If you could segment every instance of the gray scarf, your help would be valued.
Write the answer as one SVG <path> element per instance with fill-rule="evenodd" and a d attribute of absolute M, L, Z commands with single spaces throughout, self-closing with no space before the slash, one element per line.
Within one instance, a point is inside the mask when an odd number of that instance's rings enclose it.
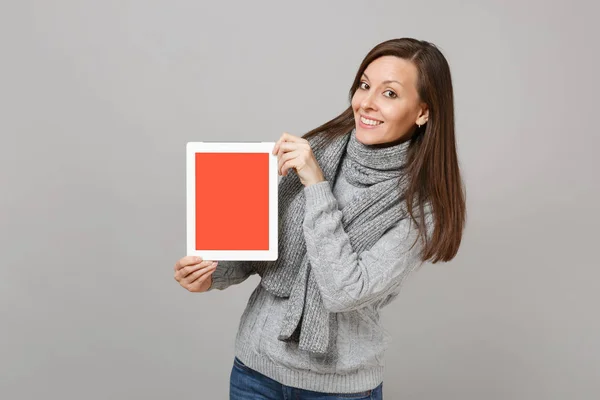
<path fill-rule="evenodd" d="M 333 188 L 342 159 L 344 176 L 354 186 L 368 187 L 342 208 L 342 224 L 349 237 L 353 250 L 358 254 L 368 249 L 393 225 L 406 216 L 406 208 L 403 201 L 407 178 L 405 173 L 407 152 L 410 141 L 386 147 L 367 146 L 358 141 L 353 128 L 350 133 L 330 139 L 321 133 L 307 139 L 327 181 Z M 293 169 L 281 179 L 278 187 L 279 205 L 279 237 L 278 260 L 255 262 L 254 269 L 261 278 L 261 285 L 269 292 L 280 297 L 289 298 L 287 312 L 283 319 L 278 339 L 287 342 L 298 342 L 300 349 L 317 353 L 326 353 L 335 338 L 335 315 L 325 309 L 307 256 L 303 230 L 305 207 L 304 187 Z"/>

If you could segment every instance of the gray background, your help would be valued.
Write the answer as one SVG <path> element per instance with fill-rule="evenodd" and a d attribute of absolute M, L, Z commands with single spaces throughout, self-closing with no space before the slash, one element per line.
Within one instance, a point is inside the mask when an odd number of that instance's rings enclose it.
<path fill-rule="evenodd" d="M 599 271 L 597 262 L 599 211 L 597 111 L 598 29 L 592 2 L 501 1 L 373 2 L 359 1 L 302 2 L 102 1 L 12 1 L 0 2 L 1 261 L 0 278 L 0 399 L 226 399 L 240 314 L 259 279 L 256 275 L 242 284 L 206 294 L 189 293 L 173 279 L 173 264 L 185 254 L 185 142 L 205 140 L 275 141 L 285 131 L 299 136 L 335 116 L 347 106 L 347 93 L 360 61 L 374 45 L 389 38 L 410 36 L 436 43 L 449 60 L 453 76 L 459 158 L 467 189 L 468 222 L 460 252 L 450 264 L 427 264 L 408 280 L 400 297 L 383 311 L 382 320 L 394 339 L 386 355 L 385 399 L 595 399 L 600 396 Z"/>

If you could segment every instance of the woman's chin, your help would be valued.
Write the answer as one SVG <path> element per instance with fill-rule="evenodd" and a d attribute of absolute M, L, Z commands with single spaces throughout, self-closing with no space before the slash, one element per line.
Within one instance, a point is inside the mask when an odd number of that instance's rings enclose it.
<path fill-rule="evenodd" d="M 365 145 L 371 145 L 376 144 L 376 140 L 375 142 L 374 137 L 375 136 L 373 133 L 368 131 L 368 129 L 366 133 L 362 128 L 358 127 L 356 130 L 356 137 L 357 141 L 358 141 Z"/>

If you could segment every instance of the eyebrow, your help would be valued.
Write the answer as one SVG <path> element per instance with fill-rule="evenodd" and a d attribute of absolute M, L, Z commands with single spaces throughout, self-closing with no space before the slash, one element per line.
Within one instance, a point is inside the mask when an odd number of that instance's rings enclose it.
<path fill-rule="evenodd" d="M 398 81 L 394 80 L 387 80 L 382 82 L 384 84 L 393 82 L 397 83 L 403 87 L 404 87 L 404 85 Z M 363 72 L 363 74 L 366 78 L 370 80 L 366 74 L 366 73 Z"/>

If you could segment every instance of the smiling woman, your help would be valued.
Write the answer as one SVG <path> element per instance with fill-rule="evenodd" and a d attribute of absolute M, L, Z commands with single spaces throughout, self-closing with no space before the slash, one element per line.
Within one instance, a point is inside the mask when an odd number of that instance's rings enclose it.
<path fill-rule="evenodd" d="M 401 38 L 380 43 L 369 52 L 359 67 L 349 93 L 349 107 L 340 115 L 300 137 L 285 132 L 273 147 L 282 179 L 278 185 L 279 213 L 279 258 L 274 261 L 221 261 L 216 268 L 205 262 L 205 275 L 190 280 L 208 280 L 199 291 L 223 290 L 257 273 L 261 278 L 241 316 L 235 343 L 235 358 L 230 378 L 230 398 L 296 399 L 383 399 L 384 354 L 390 338 L 379 320 L 379 310 L 396 299 L 404 280 L 425 262 L 449 261 L 456 255 L 460 244 L 465 217 L 465 202 L 455 146 L 452 84 L 448 63 L 434 44 L 410 38 Z M 189 260 L 182 259 L 177 269 L 180 282 L 197 273 Z"/>

